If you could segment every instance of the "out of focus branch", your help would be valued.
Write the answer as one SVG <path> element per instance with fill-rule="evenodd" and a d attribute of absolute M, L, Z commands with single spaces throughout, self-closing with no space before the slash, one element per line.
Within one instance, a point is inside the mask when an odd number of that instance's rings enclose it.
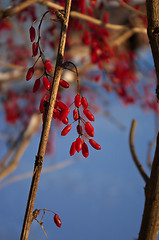
<path fill-rule="evenodd" d="M 145 170 L 141 164 L 136 154 L 134 143 L 134 136 L 135 130 L 137 123 L 137 122 L 138 121 L 134 120 L 133 119 L 130 131 L 129 139 L 130 151 L 131 151 L 132 157 L 137 168 L 139 172 L 143 178 L 146 183 L 149 181 L 149 178 L 146 173 Z"/>
<path fill-rule="evenodd" d="M 14 145 L 9 151 L 5 157 L 2 161 L 1 167 L 3 166 L 5 167 L 1 168 L 0 175 L 0 180 L 4 179 L 7 176 L 12 172 L 15 170 L 19 163 L 19 161 L 22 155 L 26 149 L 30 141 L 33 136 L 37 131 L 41 123 L 41 115 L 39 114 L 34 114 L 31 118 L 29 123 L 26 129 L 18 138 L 18 140 Z M 6 162 L 10 160 L 9 159 L 14 150 L 15 152 L 15 153 L 10 162 L 6 165 Z"/>

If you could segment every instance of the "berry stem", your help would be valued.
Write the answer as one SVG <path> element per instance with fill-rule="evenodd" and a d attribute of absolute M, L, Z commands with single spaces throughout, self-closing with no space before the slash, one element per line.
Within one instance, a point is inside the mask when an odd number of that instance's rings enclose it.
<path fill-rule="evenodd" d="M 41 172 L 47 143 L 51 124 L 52 116 L 56 99 L 57 94 L 60 80 L 63 68 L 62 67 L 66 38 L 66 34 L 68 25 L 71 6 L 71 4 L 72 0 L 66 0 L 65 9 L 65 21 L 61 22 L 61 30 L 60 39 L 57 57 L 56 65 L 54 75 L 54 79 L 51 90 L 48 109 L 47 109 L 46 113 L 46 117 L 44 122 L 39 145 L 38 153 L 36 157 L 34 168 L 30 190 L 26 209 L 21 234 L 20 240 L 27 240 L 29 235 L 31 224 L 33 220 L 33 210 L 37 191 Z"/>

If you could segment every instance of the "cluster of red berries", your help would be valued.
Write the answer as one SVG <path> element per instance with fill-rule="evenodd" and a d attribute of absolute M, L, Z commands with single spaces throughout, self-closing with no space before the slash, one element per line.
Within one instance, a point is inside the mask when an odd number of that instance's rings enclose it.
<path fill-rule="evenodd" d="M 75 107 L 73 111 L 73 119 L 74 119 L 73 123 L 69 124 L 62 130 L 61 135 L 64 136 L 68 134 L 72 128 L 72 124 L 77 121 L 78 121 L 77 129 L 78 137 L 75 141 L 71 144 L 70 153 L 71 156 L 78 152 L 82 151 L 82 155 L 86 158 L 89 156 L 89 152 L 87 144 L 84 139 L 89 139 L 89 142 L 91 146 L 97 150 L 99 150 L 102 148 L 101 147 L 96 141 L 89 137 L 94 137 L 94 128 L 90 122 L 95 120 L 94 116 L 88 108 L 88 103 L 86 98 L 81 96 L 80 94 L 77 94 L 74 99 L 74 103 Z M 89 121 L 87 121 L 83 118 L 81 117 L 79 109 L 82 105 L 83 109 L 83 112 L 85 116 L 86 116 Z M 69 110 L 67 110 L 67 113 L 69 113 Z M 83 128 L 84 125 L 84 130 Z"/>
<path fill-rule="evenodd" d="M 86 158 L 89 156 L 89 152 L 88 147 L 84 139 L 88 139 L 91 146 L 97 150 L 101 150 L 101 147 L 96 141 L 91 138 L 94 137 L 94 128 L 90 122 L 95 120 L 93 115 L 88 108 L 88 104 L 87 99 L 79 94 L 79 87 L 78 72 L 76 67 L 73 63 L 69 62 L 65 62 L 62 66 L 66 66 L 70 64 L 74 66 L 77 76 L 77 95 L 75 96 L 74 103 L 75 107 L 73 111 L 73 117 L 74 121 L 70 124 L 69 123 L 68 116 L 70 112 L 70 108 L 66 106 L 66 104 L 61 101 L 56 100 L 53 113 L 53 118 L 60 120 L 63 124 L 68 125 L 62 130 L 61 135 L 66 136 L 71 129 L 74 122 L 78 121 L 77 128 L 78 138 L 72 144 L 70 150 L 70 156 L 74 155 L 76 151 L 78 152 L 82 151 L 82 155 Z M 26 80 L 30 80 L 34 74 L 35 65 L 41 57 L 44 67 L 44 72 L 40 78 L 36 79 L 33 88 L 33 92 L 37 92 L 40 86 L 41 82 L 41 77 L 43 82 L 43 87 L 48 91 L 42 98 L 40 102 L 39 110 L 43 115 L 43 123 L 45 119 L 46 108 L 47 110 L 53 78 L 51 74 L 52 70 L 52 65 L 50 60 L 46 59 L 42 50 L 40 46 L 40 28 L 42 21 L 42 19 L 39 25 L 38 32 L 37 41 L 35 41 L 36 35 L 35 27 L 31 26 L 29 31 L 30 33 L 30 39 L 32 43 L 33 41 L 32 48 L 32 53 L 34 57 L 37 56 L 39 50 L 40 55 L 39 56 L 32 67 L 28 69 L 27 75 L 26 76 Z M 65 88 L 69 88 L 69 83 L 62 79 L 60 79 L 60 85 Z M 83 108 L 83 113 L 89 121 L 84 120 L 84 118 L 80 114 L 79 108 L 82 106 Z"/>

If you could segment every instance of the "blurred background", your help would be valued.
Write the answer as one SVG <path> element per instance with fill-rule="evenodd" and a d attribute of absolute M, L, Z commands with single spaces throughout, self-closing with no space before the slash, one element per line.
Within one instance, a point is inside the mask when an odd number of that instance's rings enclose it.
<path fill-rule="evenodd" d="M 120 1 L 73 0 L 65 52 L 65 61 L 72 61 L 78 67 L 80 86 L 80 93 L 88 99 L 89 109 L 95 116 L 95 120 L 92 124 L 95 130 L 95 139 L 101 146 L 101 150 L 97 151 L 88 144 L 89 150 L 89 158 L 84 158 L 80 152 L 71 157 L 69 153 L 71 143 L 78 137 L 76 129 L 77 123 L 73 123 L 71 131 L 65 136 L 61 137 L 61 132 L 65 125 L 59 120 L 53 118 L 46 153 L 35 204 L 35 209 L 48 209 L 54 211 L 61 217 L 62 227 L 58 228 L 54 223 L 52 214 L 46 210 L 43 220 L 43 226 L 49 239 L 74 239 L 78 240 L 95 239 L 120 239 L 125 240 L 137 238 L 140 227 L 144 205 L 144 191 L 145 183 L 136 168 L 130 152 L 129 137 L 132 120 L 136 119 L 138 124 L 135 133 L 135 150 L 140 161 L 149 176 L 155 147 L 155 140 L 158 129 L 158 107 L 155 92 L 156 77 L 151 53 L 146 32 L 147 21 L 144 2 L 126 1 Z M 52 64 L 53 70 L 49 78 L 50 82 L 53 76 L 59 39 L 60 25 L 56 16 L 53 12 L 47 14 L 41 24 L 40 35 L 38 29 L 42 14 L 49 9 L 62 9 L 66 1 L 23 1 L 14 0 L 0 2 L 0 109 L 0 197 L 0 240 L 18 239 L 20 235 L 30 186 L 35 157 L 38 150 L 42 126 L 42 115 L 39 111 L 40 100 L 48 93 L 42 82 L 44 72 L 43 59 L 49 59 Z M 72 114 L 74 97 L 77 93 L 77 86 L 76 77 L 71 66 L 63 71 L 62 78 L 69 83 L 69 88 L 59 87 L 58 100 L 70 106 L 69 123 L 73 122 Z M 32 224 L 29 239 L 46 239 L 45 233 L 39 223 L 34 220 Z M 32 44 L 30 40 L 29 31 L 32 24 L 36 31 L 35 43 L 39 40 L 42 51 L 33 57 Z M 27 70 L 34 65 L 34 74 L 31 80 L 26 81 Z M 33 94 L 33 88 L 35 80 L 40 78 L 41 83 L 40 88 Z M 40 221 L 43 214 L 42 210 L 37 219 Z"/>

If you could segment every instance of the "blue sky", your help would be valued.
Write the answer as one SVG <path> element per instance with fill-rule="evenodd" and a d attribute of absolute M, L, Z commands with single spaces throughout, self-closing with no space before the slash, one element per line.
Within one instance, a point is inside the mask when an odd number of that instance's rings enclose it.
<path fill-rule="evenodd" d="M 137 238 L 140 225 L 144 203 L 144 183 L 133 162 L 129 151 L 128 138 L 131 122 L 133 118 L 137 119 L 138 123 L 135 136 L 135 145 L 138 156 L 149 174 L 149 170 L 146 166 L 146 158 L 148 143 L 154 136 L 154 118 L 152 113 L 144 114 L 139 108 L 135 107 L 126 108 L 122 107 L 120 103 L 116 103 L 111 110 L 125 126 L 126 130 L 122 131 L 108 121 L 105 117 L 97 115 L 94 125 L 95 129 L 95 139 L 102 145 L 102 151 L 97 151 L 90 148 L 90 157 L 87 159 L 79 159 L 69 166 L 65 168 L 42 175 L 40 181 L 35 206 L 35 208 L 47 208 L 58 213 L 62 220 L 62 226 L 60 229 L 56 227 L 53 221 L 53 217 L 50 213 L 46 213 L 44 220 L 44 225 L 49 239 L 57 239 L 55 240 L 70 239 L 82 240 L 89 239 L 110 239 L 108 240 L 120 239 L 124 240 Z M 0 210 L 1 214 L 0 221 L 1 228 L 0 235 L 0 239 L 17 239 L 20 234 L 30 183 L 30 178 L 7 186 L 1 190 L 1 201 Z M 73 136 L 74 132 L 62 138 L 59 131 L 56 137 L 56 145 L 57 149 L 54 157 L 47 157 L 45 160 L 45 166 L 65 160 L 69 158 L 69 149 Z M 22 159 L 19 168 L 12 175 L 18 174 L 32 170 L 33 166 L 34 156 L 36 153 L 39 140 L 39 136 L 35 136 L 31 144 Z M 45 236 L 39 224 L 35 222 L 31 226 L 30 239 L 45 239 Z"/>

